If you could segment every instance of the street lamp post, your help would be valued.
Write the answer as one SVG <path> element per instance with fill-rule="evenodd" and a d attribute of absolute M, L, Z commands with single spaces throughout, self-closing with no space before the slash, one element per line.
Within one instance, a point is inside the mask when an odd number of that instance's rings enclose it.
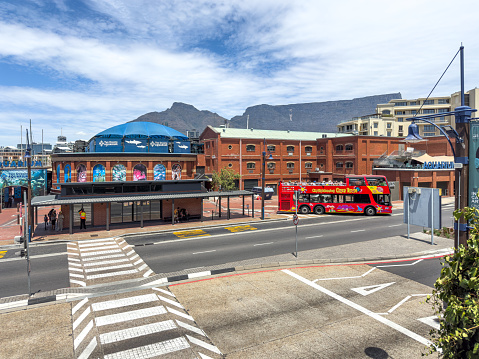
<path fill-rule="evenodd" d="M 266 139 L 264 139 L 262 157 L 262 205 L 261 220 L 264 220 L 264 206 L 265 188 L 265 170 L 266 164 L 265 166 L 266 160 Z M 269 154 L 268 159 L 273 159 L 273 158 L 271 154 Z"/>
<path fill-rule="evenodd" d="M 452 111 L 433 115 L 419 116 L 405 119 L 412 122 L 408 129 L 408 135 L 404 141 L 418 142 L 424 139 L 419 135 L 417 126 L 413 121 L 424 121 L 434 126 L 445 136 L 451 147 L 454 156 L 455 178 L 455 209 L 465 208 L 468 204 L 468 169 L 469 159 L 468 154 L 469 140 L 468 136 L 469 132 L 469 123 L 471 119 L 471 114 L 476 111 L 465 105 L 464 100 L 464 67 L 463 46 L 460 47 L 461 73 L 461 106 Z M 467 223 L 462 217 L 454 223 L 455 237 L 455 249 L 462 245 L 467 246 Z M 441 116 L 454 115 L 455 117 L 456 129 L 449 126 L 440 127 L 430 120 Z M 450 141 L 450 137 L 456 138 L 455 148 Z"/>

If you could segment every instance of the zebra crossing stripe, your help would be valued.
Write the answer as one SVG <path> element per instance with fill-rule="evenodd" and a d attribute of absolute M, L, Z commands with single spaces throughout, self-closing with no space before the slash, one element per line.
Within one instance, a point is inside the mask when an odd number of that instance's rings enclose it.
<path fill-rule="evenodd" d="M 68 257 L 68 259 L 69 261 L 80 262 L 80 259 Z"/>
<path fill-rule="evenodd" d="M 169 312 L 173 314 L 177 315 L 186 319 L 190 320 L 194 322 L 194 318 L 191 316 L 183 312 L 181 312 L 172 308 L 168 307 L 166 307 L 168 311 Z"/>
<path fill-rule="evenodd" d="M 92 340 L 81 354 L 81 355 L 78 356 L 77 359 L 88 359 L 91 354 L 96 347 L 97 345 L 97 341 L 95 336 Z"/>
<path fill-rule="evenodd" d="M 192 326 L 179 320 L 175 320 L 178 325 L 179 326 L 196 333 L 198 334 L 206 337 L 206 335 L 200 328 Z"/>
<path fill-rule="evenodd" d="M 88 298 L 85 298 L 82 300 L 73 307 L 72 311 L 72 315 L 74 315 L 84 304 L 88 302 Z"/>
<path fill-rule="evenodd" d="M 123 253 L 121 254 L 114 254 L 107 256 L 102 256 L 87 258 L 82 258 L 83 261 L 93 261 L 105 259 L 116 258 L 122 257 L 124 258 L 123 260 L 127 259 L 125 255 Z"/>
<path fill-rule="evenodd" d="M 86 285 L 86 283 L 85 282 L 72 279 L 70 279 L 70 283 L 80 284 L 78 285 L 85 287 Z"/>
<path fill-rule="evenodd" d="M 139 271 L 143 271 L 147 266 L 148 265 L 144 264 L 138 268 Z"/>
<path fill-rule="evenodd" d="M 163 293 L 167 295 L 169 295 L 176 298 L 176 296 L 172 293 L 169 291 L 159 288 L 152 288 L 152 289 Z"/>
<path fill-rule="evenodd" d="M 95 303 L 92 304 L 93 311 L 98 311 L 118 308 L 127 306 L 134 305 L 151 302 L 158 301 L 158 299 L 155 294 L 145 294 L 147 295 L 142 295 L 113 300 Z"/>
<path fill-rule="evenodd" d="M 204 354 L 200 353 L 197 353 L 200 355 L 201 359 L 214 359 Z"/>
<path fill-rule="evenodd" d="M 99 266 L 113 264 L 123 263 L 128 262 L 128 259 L 126 258 L 122 258 L 124 259 L 118 259 L 102 261 L 89 263 L 84 263 L 83 266 L 86 267 L 95 266 Z"/>
<path fill-rule="evenodd" d="M 157 333 L 177 328 L 173 320 L 169 320 L 161 322 L 155 323 L 140 326 L 111 332 L 100 335 L 100 341 L 102 345 L 108 344 L 124 340 L 128 340 L 134 338 Z"/>
<path fill-rule="evenodd" d="M 184 337 L 179 337 L 177 338 L 145 346 L 131 349 L 125 351 L 109 354 L 104 356 L 104 359 L 122 359 L 126 358 L 145 359 L 150 358 L 169 353 L 185 349 L 190 348 L 190 345 Z"/>
<path fill-rule="evenodd" d="M 157 295 L 159 299 L 173 305 L 182 309 L 184 309 L 184 307 L 178 302 L 164 297 L 159 295 Z"/>
<path fill-rule="evenodd" d="M 73 330 L 75 330 L 81 323 L 91 312 L 89 305 L 86 310 L 73 322 Z"/>
<path fill-rule="evenodd" d="M 70 273 L 70 277 L 84 278 L 84 276 L 82 275 L 77 274 L 73 273 Z"/>
<path fill-rule="evenodd" d="M 75 338 L 74 343 L 74 349 L 76 350 L 81 343 L 88 334 L 93 327 L 93 320 L 91 320 L 87 325 L 81 332 L 78 337 Z"/>
<path fill-rule="evenodd" d="M 69 266 L 79 267 L 83 266 L 79 263 L 69 263 Z"/>
<path fill-rule="evenodd" d="M 125 322 L 152 316 L 165 314 L 167 313 L 166 309 L 162 306 L 155 307 L 136 310 L 123 313 L 108 315 L 95 318 L 96 326 L 101 326 L 123 322 Z"/>
<path fill-rule="evenodd" d="M 72 271 L 83 272 L 83 269 L 79 268 L 71 267 L 69 267 L 69 271 Z"/>
<path fill-rule="evenodd" d="M 125 275 L 137 273 L 139 271 L 136 269 L 132 270 L 129 270 L 109 273 L 92 275 L 86 277 L 87 280 L 102 278 L 108 277 Z"/>
<path fill-rule="evenodd" d="M 133 265 L 129 263 L 120 265 L 106 267 L 92 268 L 87 268 L 83 270 L 87 273 L 109 270 L 112 270 L 130 267 L 133 267 Z"/>
<path fill-rule="evenodd" d="M 86 252 L 96 251 L 100 251 L 112 249 L 118 249 L 118 245 L 114 244 L 116 245 L 101 246 L 101 247 L 85 248 L 82 247 L 80 250 L 82 253 L 82 254 Z"/>
<path fill-rule="evenodd" d="M 186 334 L 186 336 L 190 342 L 196 345 L 198 345 L 208 350 L 221 355 L 222 354 L 216 346 L 209 344 L 203 341 L 190 336 Z"/>
<path fill-rule="evenodd" d="M 84 248 L 95 247 L 99 247 L 107 245 L 113 245 L 117 243 L 113 241 L 108 241 L 110 242 L 98 243 L 84 244 L 80 244 L 80 248 Z"/>
<path fill-rule="evenodd" d="M 151 275 L 153 272 L 151 269 L 149 270 L 143 274 L 143 277 L 147 277 Z"/>
<path fill-rule="evenodd" d="M 79 242 L 79 245 L 83 245 L 87 243 L 97 243 L 106 242 L 110 242 L 114 241 L 114 238 L 106 238 L 102 239 L 98 239 L 86 240 L 82 240 L 80 244 Z"/>
<path fill-rule="evenodd" d="M 109 254 L 115 254 L 122 252 L 122 250 L 117 247 L 116 248 L 118 249 L 113 249 L 91 252 L 86 253 L 82 253 L 82 257 L 93 256 L 98 256 Z M 72 254 L 74 254 L 73 252 Z"/>

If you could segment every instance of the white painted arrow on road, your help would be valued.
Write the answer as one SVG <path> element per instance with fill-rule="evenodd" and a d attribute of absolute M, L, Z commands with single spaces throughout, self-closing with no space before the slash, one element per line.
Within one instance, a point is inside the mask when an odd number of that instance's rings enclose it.
<path fill-rule="evenodd" d="M 393 284 L 395 284 L 395 282 L 390 282 L 392 283 L 387 283 L 383 284 L 375 285 L 368 286 L 355 288 L 352 288 L 350 289 L 364 296 L 368 295 L 385 288 Z"/>

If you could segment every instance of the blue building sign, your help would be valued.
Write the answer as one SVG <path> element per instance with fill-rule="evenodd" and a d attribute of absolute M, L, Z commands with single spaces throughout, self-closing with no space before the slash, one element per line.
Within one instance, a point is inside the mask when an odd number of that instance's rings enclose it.
<path fill-rule="evenodd" d="M 433 162 L 424 162 L 423 167 L 423 169 L 454 169 L 454 162 L 452 161 L 449 162 L 445 161 L 435 161 Z"/>
<path fill-rule="evenodd" d="M 27 166 L 27 161 L 20 161 L 22 160 L 17 161 L 13 161 L 3 160 L 5 161 L 0 161 L 0 168 L 26 168 Z M 32 161 L 31 163 L 31 167 L 42 167 L 42 165 L 41 161 Z"/>
<path fill-rule="evenodd" d="M 174 153 L 189 153 L 191 152 L 190 147 L 190 142 L 188 141 L 174 141 Z"/>

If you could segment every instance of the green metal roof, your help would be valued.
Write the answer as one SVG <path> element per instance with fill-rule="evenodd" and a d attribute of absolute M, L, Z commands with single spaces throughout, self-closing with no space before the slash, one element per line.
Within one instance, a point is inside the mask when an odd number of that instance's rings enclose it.
<path fill-rule="evenodd" d="M 325 137 L 329 138 L 351 136 L 350 134 L 329 133 L 323 132 L 290 131 L 268 130 L 252 129 L 223 128 L 208 126 L 217 133 L 220 133 L 221 138 L 233 138 L 256 139 L 285 140 L 283 139 L 293 140 L 316 141 L 316 139 Z"/>

